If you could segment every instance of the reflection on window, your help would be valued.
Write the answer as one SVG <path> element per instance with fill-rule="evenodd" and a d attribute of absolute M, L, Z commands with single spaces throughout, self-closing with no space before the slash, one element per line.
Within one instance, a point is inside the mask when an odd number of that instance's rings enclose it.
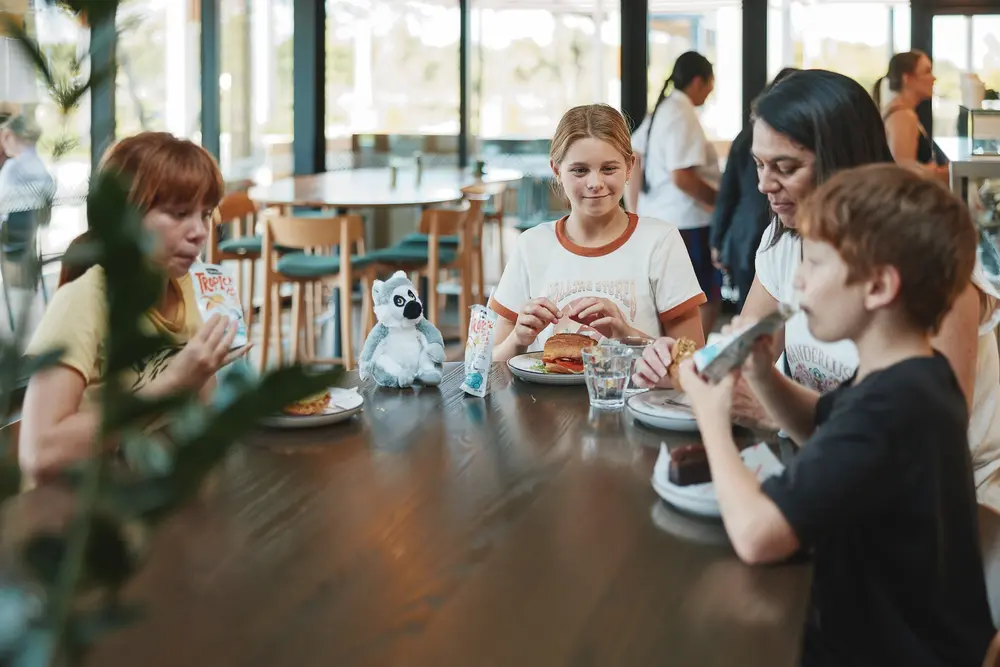
<path fill-rule="evenodd" d="M 328 145 L 328 169 L 345 168 L 351 166 L 351 143 L 353 135 L 432 135 L 452 137 L 450 141 L 399 140 L 384 148 L 393 152 L 412 152 L 417 149 L 430 153 L 429 160 L 433 163 L 436 156 L 451 164 L 455 164 L 459 126 L 459 51 L 460 21 L 458 0 L 326 0 L 327 22 L 326 89 L 326 134 Z"/>
<path fill-rule="evenodd" d="M 620 13 L 618 0 L 582 0 L 571 3 L 527 3 L 516 0 L 472 0 L 473 132 L 485 139 L 550 139 L 562 114 L 572 106 L 602 102 L 620 107 Z"/>
<path fill-rule="evenodd" d="M 910 48 L 910 9 L 907 0 L 828 1 L 824 0 L 768 0 L 768 76 L 773 77 L 782 67 L 815 68 L 831 70 L 853 78 L 870 91 L 877 79 L 886 73 L 889 60 L 894 52 L 905 51 Z"/>
<path fill-rule="evenodd" d="M 712 3 L 712 7 L 703 9 L 683 0 L 649 0 L 649 61 L 648 76 L 649 110 L 654 105 L 677 57 L 688 50 L 699 51 L 712 62 L 716 78 L 715 89 L 701 111 L 701 120 L 709 139 L 733 139 L 743 126 L 742 105 L 742 3 L 737 0 Z"/>
<path fill-rule="evenodd" d="M 221 119 L 220 162 L 226 180 L 249 179 L 261 184 L 292 174 L 293 96 L 293 13 L 292 0 L 220 0 L 221 39 L 220 88 Z"/>
<path fill-rule="evenodd" d="M 933 103 L 934 133 L 939 136 L 956 136 L 957 130 L 958 108 L 962 101 L 961 77 L 965 72 L 976 73 L 988 88 L 1000 91 L 1000 15 L 986 15 L 968 16 L 934 16 L 932 30 L 934 72 L 937 78 Z"/>
<path fill-rule="evenodd" d="M 116 101 L 116 134 L 120 137 L 150 130 L 166 131 L 180 137 L 200 140 L 200 12 L 198 3 L 184 0 L 125 0 L 120 6 L 116 19 L 119 36 L 117 52 Z"/>

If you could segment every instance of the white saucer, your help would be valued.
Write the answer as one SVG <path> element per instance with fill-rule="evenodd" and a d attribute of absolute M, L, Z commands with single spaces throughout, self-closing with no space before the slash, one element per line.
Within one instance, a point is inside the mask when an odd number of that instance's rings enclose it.
<path fill-rule="evenodd" d="M 323 413 L 312 415 L 300 416 L 281 414 L 265 417 L 260 420 L 261 424 L 268 427 L 288 429 L 309 428 L 329 425 L 348 420 L 362 410 L 364 400 L 356 389 L 330 388 L 331 398 Z"/>
<path fill-rule="evenodd" d="M 516 356 L 507 361 L 507 365 L 512 374 L 524 381 L 541 384 L 556 385 L 585 385 L 585 378 L 583 373 L 575 374 L 568 374 L 550 373 L 538 369 L 543 366 L 541 361 L 542 355 L 541 351 Z"/>
<path fill-rule="evenodd" d="M 653 428 L 675 431 L 688 432 L 698 432 L 698 427 L 687 396 L 678 390 L 655 390 L 634 395 L 627 400 L 626 406 L 630 415 L 637 421 Z"/>
<path fill-rule="evenodd" d="M 655 465 L 651 481 L 654 489 L 659 496 L 676 508 L 697 516 L 720 518 L 721 514 L 714 489 L 714 483 L 696 484 L 684 486 L 675 485 L 669 481 L 669 469 L 670 457 L 668 449 L 665 444 L 661 444 L 659 455 Z M 754 471 L 760 481 L 782 472 L 785 468 L 764 442 L 741 450 L 740 455 L 746 465 Z"/>

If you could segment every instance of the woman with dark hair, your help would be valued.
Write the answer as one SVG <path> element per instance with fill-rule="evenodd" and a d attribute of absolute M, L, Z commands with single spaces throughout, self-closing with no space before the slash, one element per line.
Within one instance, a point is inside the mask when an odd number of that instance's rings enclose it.
<path fill-rule="evenodd" d="M 714 86 L 713 65 L 701 54 L 691 51 L 678 57 L 651 113 L 633 134 L 632 146 L 637 158 L 637 167 L 626 190 L 626 208 L 640 215 L 668 221 L 679 228 L 708 303 L 701 308 L 705 331 L 711 331 L 721 300 L 721 275 L 712 264 L 709 239 L 709 227 L 720 175 L 717 153 L 701 126 L 696 109 L 704 104 Z"/>
<path fill-rule="evenodd" d="M 942 180 L 948 180 L 947 159 L 932 140 L 920 121 L 915 108 L 922 102 L 932 98 L 935 79 L 932 63 L 926 54 L 918 49 L 896 54 L 890 60 L 887 73 L 877 81 L 872 91 L 872 95 L 881 112 L 890 148 L 897 163 L 904 166 L 919 166 Z"/>
<path fill-rule="evenodd" d="M 742 310 L 754 277 L 754 260 L 761 237 L 770 222 L 767 206 L 767 198 L 759 191 L 756 166 L 751 156 L 752 126 L 748 125 L 737 136 L 732 143 L 719 190 L 711 226 L 711 254 L 716 267 L 728 273 L 738 290 L 738 306 Z M 773 86 L 793 72 L 799 71 L 795 68 L 783 68 L 768 86 Z"/>

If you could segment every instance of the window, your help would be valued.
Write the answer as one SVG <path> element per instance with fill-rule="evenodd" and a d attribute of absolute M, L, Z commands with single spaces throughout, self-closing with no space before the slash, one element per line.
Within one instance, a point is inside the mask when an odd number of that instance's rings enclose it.
<path fill-rule="evenodd" d="M 220 165 L 227 180 L 250 179 L 257 183 L 265 183 L 292 174 L 293 96 L 293 50 L 292 41 L 294 32 L 292 0 L 220 0 L 221 54 L 219 87 L 221 120 Z"/>
<path fill-rule="evenodd" d="M 416 149 L 427 153 L 429 163 L 442 162 L 453 164 L 457 161 L 457 137 L 459 129 L 459 56 L 460 18 L 457 0 L 327 0 L 326 135 L 328 142 L 328 169 L 352 167 L 352 141 L 358 136 L 365 159 L 384 160 L 388 154 L 412 154 Z M 383 135 L 378 141 L 373 135 Z"/>
<path fill-rule="evenodd" d="M 649 0 L 649 60 L 648 75 L 649 109 L 654 105 L 677 57 L 687 51 L 693 50 L 703 54 L 713 63 L 715 75 L 715 88 L 701 112 L 702 125 L 710 139 L 732 139 L 743 128 L 742 107 L 742 2 L 722 0 L 705 9 L 682 0 Z"/>
<path fill-rule="evenodd" d="M 485 140 L 541 139 L 546 146 L 564 112 L 575 105 L 604 102 L 620 108 L 620 12 L 618 0 L 534 0 L 472 0 L 473 133 Z"/>
<path fill-rule="evenodd" d="M 937 78 L 934 97 L 932 102 L 934 134 L 940 137 L 956 136 L 959 107 L 963 101 L 961 78 L 965 72 L 975 73 L 989 89 L 1000 90 L 1000 15 L 940 15 L 933 18 L 932 31 L 934 71 Z"/>
<path fill-rule="evenodd" d="M 886 73 L 892 53 L 910 50 L 910 9 L 907 0 L 810 0 L 769 0 L 768 17 L 768 75 L 772 77 L 783 67 L 819 68 L 838 72 L 854 79 L 869 91 L 876 81 Z"/>
<path fill-rule="evenodd" d="M 166 131 L 180 137 L 200 140 L 200 6 L 198 0 L 125 0 L 119 8 L 116 19 L 118 31 L 116 91 L 116 134 L 120 137 L 150 130 Z"/>

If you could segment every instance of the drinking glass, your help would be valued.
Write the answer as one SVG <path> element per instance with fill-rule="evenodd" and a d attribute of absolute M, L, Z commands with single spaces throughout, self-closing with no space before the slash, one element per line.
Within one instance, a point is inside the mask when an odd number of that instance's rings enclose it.
<path fill-rule="evenodd" d="M 625 392 L 633 362 L 633 353 L 628 347 L 619 344 L 603 345 L 592 346 L 582 351 L 585 378 L 591 406 L 602 409 L 613 409 L 622 408 L 625 403 Z"/>
<path fill-rule="evenodd" d="M 643 337 L 624 337 L 622 338 L 614 339 L 613 343 L 621 345 L 629 349 L 632 355 L 632 359 L 628 375 L 628 380 L 625 391 L 626 398 L 647 390 L 637 387 L 634 383 L 632 379 L 634 375 L 636 363 L 642 356 L 646 348 L 654 342 L 654 339 Z"/>

